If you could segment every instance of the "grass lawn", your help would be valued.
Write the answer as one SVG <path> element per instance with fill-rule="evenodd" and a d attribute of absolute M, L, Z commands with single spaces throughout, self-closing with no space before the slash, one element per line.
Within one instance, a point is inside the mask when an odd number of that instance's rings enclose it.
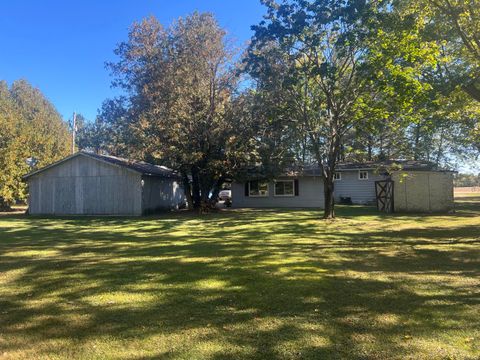
<path fill-rule="evenodd" d="M 460 199 L 456 214 L 427 216 L 405 215 L 384 216 L 367 207 L 339 207 L 339 220 L 327 223 L 318 219 L 321 212 L 309 210 L 235 210 L 198 217 L 183 213 L 147 218 L 43 218 L 8 215 L 0 217 L 0 359 L 220 359 L 227 358 L 286 359 L 308 358 L 313 359 L 480 359 L 480 193 Z"/>

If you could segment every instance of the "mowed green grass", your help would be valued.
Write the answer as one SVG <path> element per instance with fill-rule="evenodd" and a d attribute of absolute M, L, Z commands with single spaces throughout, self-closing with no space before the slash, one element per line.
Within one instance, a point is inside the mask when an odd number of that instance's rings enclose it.
<path fill-rule="evenodd" d="M 321 212 L 312 210 L 234 210 L 198 217 L 184 213 L 145 218 L 42 218 L 11 215 L 0 217 L 0 359 L 230 359 L 234 358 L 279 359 L 480 359 L 480 194 L 459 199 L 456 214 L 424 216 L 400 214 L 385 216 L 368 207 L 339 207 L 339 220 L 331 222 L 320 221 Z"/>

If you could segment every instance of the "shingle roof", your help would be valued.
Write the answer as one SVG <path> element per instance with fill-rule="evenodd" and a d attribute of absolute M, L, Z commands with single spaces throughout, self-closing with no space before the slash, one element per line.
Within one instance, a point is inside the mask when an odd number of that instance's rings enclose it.
<path fill-rule="evenodd" d="M 451 170 L 438 167 L 437 165 L 431 162 L 411 160 L 388 160 L 384 161 L 354 162 L 341 162 L 336 165 L 335 171 L 342 172 L 363 170 L 378 171 L 380 174 L 389 172 L 402 170 L 407 171 L 427 171 L 450 172 L 456 172 Z M 287 168 L 282 174 L 276 174 L 276 176 L 298 177 L 299 176 L 323 176 L 319 166 L 315 164 L 299 165 Z M 246 169 L 244 177 L 249 179 L 266 178 L 273 175 L 261 167 L 257 166 Z"/>
<path fill-rule="evenodd" d="M 398 165 L 398 170 L 411 171 L 450 171 L 452 170 L 442 169 L 432 162 L 411 160 L 385 160 L 387 161 L 353 162 L 343 162 L 336 164 L 336 171 L 367 170 L 378 170 L 380 171 L 389 169 L 395 169 Z M 311 165 L 291 171 L 308 176 L 321 176 L 320 168 L 316 165 Z"/>
<path fill-rule="evenodd" d="M 371 162 L 347 163 L 342 163 L 338 164 L 338 170 L 347 169 L 371 169 L 384 168 L 391 167 L 396 165 L 400 166 L 402 170 L 431 171 L 442 170 L 434 163 L 426 161 L 408 160 L 388 160 L 384 161 Z"/>
<path fill-rule="evenodd" d="M 32 176 L 71 159 L 78 156 L 85 156 L 118 166 L 126 168 L 146 176 L 155 176 L 169 178 L 177 178 L 180 176 L 176 172 L 166 167 L 155 165 L 141 161 L 125 159 L 123 158 L 107 155 L 102 155 L 84 151 L 80 151 L 61 160 L 25 175 L 23 178 L 26 179 Z"/>

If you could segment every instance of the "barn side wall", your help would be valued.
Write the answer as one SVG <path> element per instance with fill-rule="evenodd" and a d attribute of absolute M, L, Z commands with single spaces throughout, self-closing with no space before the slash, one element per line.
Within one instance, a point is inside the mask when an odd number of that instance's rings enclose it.
<path fill-rule="evenodd" d="M 404 171 L 393 174 L 392 178 L 395 182 L 394 187 L 394 201 L 395 211 L 402 212 L 402 211 L 411 212 L 447 212 L 454 209 L 453 186 L 453 173 L 449 172 L 415 171 Z"/>
<path fill-rule="evenodd" d="M 29 190 L 29 210 L 31 214 L 60 215 L 141 215 L 142 211 L 141 196 L 141 175 L 126 169 L 83 156 L 78 156 L 28 178 Z"/>
<path fill-rule="evenodd" d="M 143 180 L 142 197 L 142 212 L 146 214 L 154 212 L 181 208 L 185 203 L 185 194 L 183 188 L 178 180 L 157 177 L 145 176 L 141 179 Z"/>

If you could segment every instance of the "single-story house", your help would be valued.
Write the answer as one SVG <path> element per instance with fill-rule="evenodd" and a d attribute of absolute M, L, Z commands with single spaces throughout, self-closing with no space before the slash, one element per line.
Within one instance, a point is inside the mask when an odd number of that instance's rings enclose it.
<path fill-rule="evenodd" d="M 138 161 L 133 161 L 116 157 L 91 153 L 81 151 L 50 165 L 26 175 L 23 179 L 28 183 L 29 193 L 28 202 L 30 214 L 55 215 L 140 215 L 161 210 L 176 209 L 185 204 L 185 196 L 180 177 L 173 171 L 167 168 Z"/>
<path fill-rule="evenodd" d="M 341 163 L 337 166 L 334 178 L 334 195 L 336 203 L 348 201 L 354 204 L 376 204 L 381 191 L 380 185 L 384 185 L 385 181 L 390 181 L 391 187 L 392 211 L 413 211 L 426 212 L 449 211 L 454 209 L 453 192 L 453 171 L 438 168 L 430 162 L 393 160 L 391 161 L 356 163 Z M 319 167 L 311 166 L 296 170 L 290 171 L 274 179 L 266 179 L 251 177 L 246 181 L 232 183 L 232 206 L 239 208 L 273 208 L 277 207 L 324 208 L 323 180 Z"/>

